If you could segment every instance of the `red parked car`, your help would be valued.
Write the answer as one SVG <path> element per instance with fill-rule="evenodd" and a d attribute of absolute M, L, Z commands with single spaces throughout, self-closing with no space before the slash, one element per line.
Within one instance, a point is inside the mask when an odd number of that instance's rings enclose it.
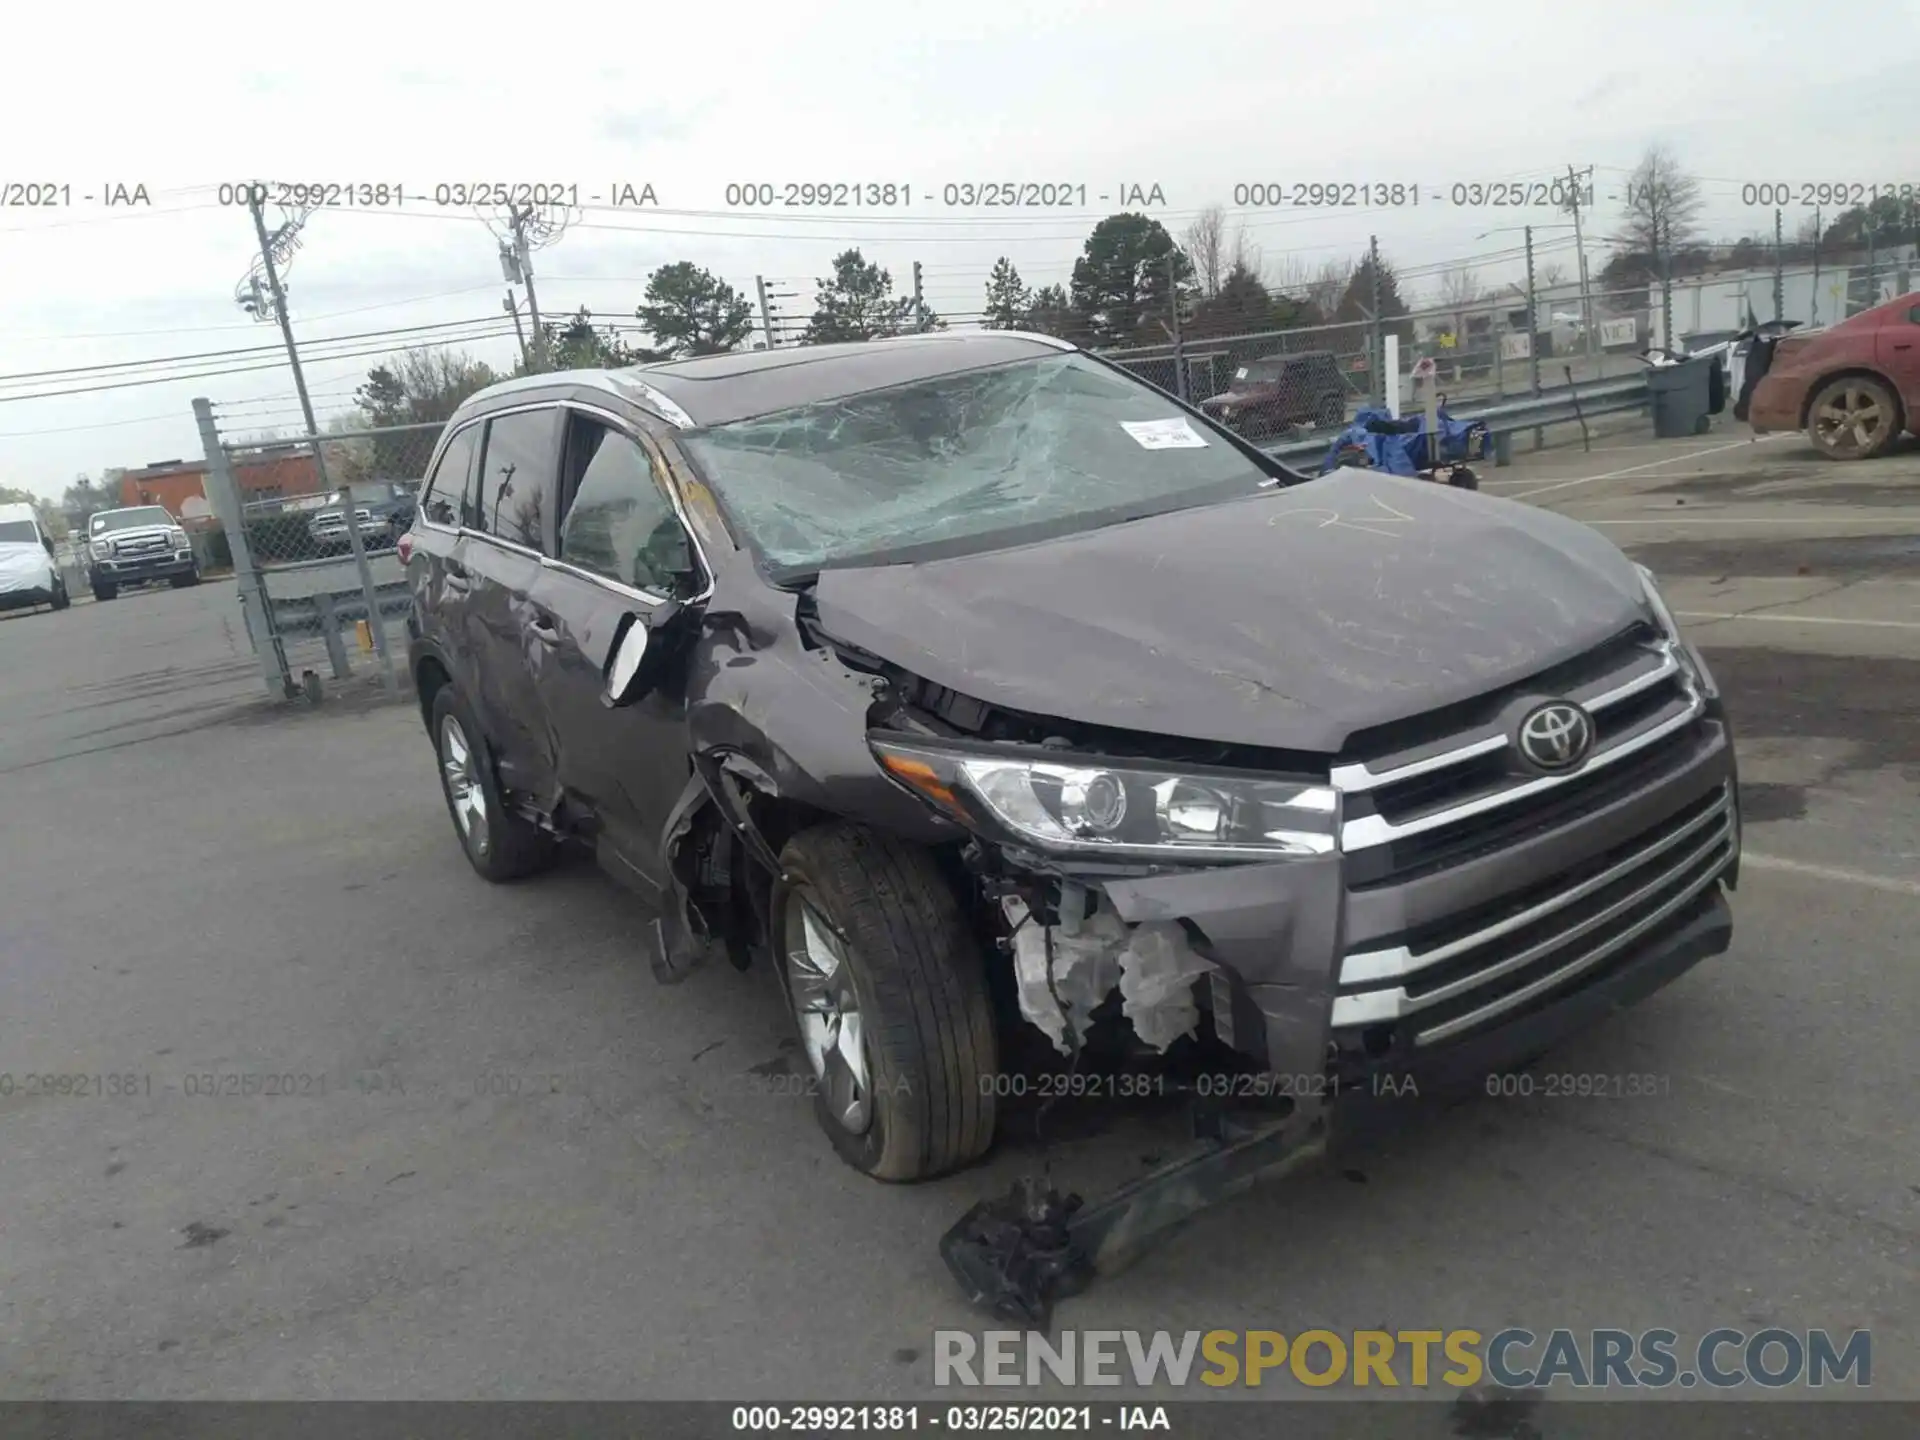
<path fill-rule="evenodd" d="M 1788 335 L 1777 342 L 1765 373 L 1753 390 L 1748 414 L 1755 432 L 1806 430 L 1814 445 L 1831 459 L 1870 459 L 1888 452 L 1903 431 L 1920 431 L 1920 292 L 1913 292 L 1816 332 Z"/>

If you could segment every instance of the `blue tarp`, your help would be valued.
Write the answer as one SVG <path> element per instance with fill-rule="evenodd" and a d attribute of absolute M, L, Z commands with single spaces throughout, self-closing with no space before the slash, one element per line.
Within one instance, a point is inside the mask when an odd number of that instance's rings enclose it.
<path fill-rule="evenodd" d="M 1385 408 L 1361 408 L 1348 428 L 1334 437 L 1319 472 L 1324 475 L 1341 466 L 1343 450 L 1358 449 L 1364 453 L 1369 466 L 1391 473 L 1412 476 L 1437 462 L 1429 462 L 1425 418 L 1423 412 L 1396 422 Z M 1488 448 L 1488 428 L 1484 421 L 1454 419 L 1443 406 L 1438 412 L 1441 441 L 1438 464 L 1484 459 Z M 1410 433 L 1384 433 L 1385 427 L 1412 423 Z"/>

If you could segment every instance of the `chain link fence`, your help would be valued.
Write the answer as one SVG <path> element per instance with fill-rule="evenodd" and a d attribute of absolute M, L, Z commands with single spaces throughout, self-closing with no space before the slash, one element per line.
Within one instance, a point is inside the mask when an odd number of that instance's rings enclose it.
<path fill-rule="evenodd" d="M 397 546 L 413 523 L 423 477 L 443 426 L 438 423 L 305 436 L 264 446 L 239 446 L 223 440 L 208 402 L 194 402 L 207 455 L 209 494 L 218 517 L 220 558 L 232 567 L 247 624 L 268 688 L 277 695 L 319 697 L 328 681 L 343 682 L 365 669 L 396 693 L 404 680 L 405 620 L 412 604 Z"/>

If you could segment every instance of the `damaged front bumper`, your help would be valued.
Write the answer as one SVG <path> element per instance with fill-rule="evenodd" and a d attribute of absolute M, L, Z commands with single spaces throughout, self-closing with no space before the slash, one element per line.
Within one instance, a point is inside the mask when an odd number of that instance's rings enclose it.
<path fill-rule="evenodd" d="M 1640 1000 L 1732 942 L 1728 892 L 1737 882 L 1741 835 L 1734 750 L 1718 701 L 1687 685 L 1671 702 L 1638 680 L 1640 703 L 1603 732 L 1605 749 L 1590 775 L 1518 792 L 1511 804 L 1455 803 L 1462 814 L 1398 805 L 1380 783 L 1425 762 L 1347 773 L 1334 852 L 1275 861 L 1134 874 L 1094 873 L 1000 854 L 1016 870 L 1027 863 L 1025 897 L 1003 900 L 1022 1011 L 1067 1053 L 1089 1034 L 1093 1010 L 1116 991 L 1138 1037 L 1156 1051 L 1206 1030 L 1244 1061 L 1251 1084 L 1195 1108 L 1204 1130 L 1196 1150 L 1093 1206 L 1030 1187 L 972 1210 L 943 1241 L 943 1255 L 974 1301 L 1007 1318 L 1042 1325 L 1050 1303 L 1179 1221 L 1259 1177 L 1290 1168 L 1405 1108 L 1380 1102 L 1455 1092 L 1530 1061 L 1566 1037 Z M 1038 1255 L 1054 1289 L 1015 1283 L 1034 1272 Z"/>

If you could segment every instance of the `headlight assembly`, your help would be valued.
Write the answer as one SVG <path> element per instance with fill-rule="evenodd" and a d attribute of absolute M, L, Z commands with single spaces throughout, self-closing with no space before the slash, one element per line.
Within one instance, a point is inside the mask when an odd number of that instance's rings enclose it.
<path fill-rule="evenodd" d="M 1136 762 L 982 747 L 978 749 L 904 743 L 874 736 L 870 743 L 885 772 L 940 811 L 976 831 L 1054 854 L 1123 859 L 1247 860 L 1330 853 L 1335 847 L 1338 813 L 1336 794 L 1326 783 L 1189 767 L 1175 769 Z"/>
<path fill-rule="evenodd" d="M 1710 697 L 1718 697 L 1717 687 L 1702 656 L 1684 637 L 1676 620 L 1660 591 L 1654 573 L 1645 566 L 1636 565 L 1645 599 L 1653 612 L 1658 626 L 1672 646 L 1674 653 L 1704 694 Z"/>

